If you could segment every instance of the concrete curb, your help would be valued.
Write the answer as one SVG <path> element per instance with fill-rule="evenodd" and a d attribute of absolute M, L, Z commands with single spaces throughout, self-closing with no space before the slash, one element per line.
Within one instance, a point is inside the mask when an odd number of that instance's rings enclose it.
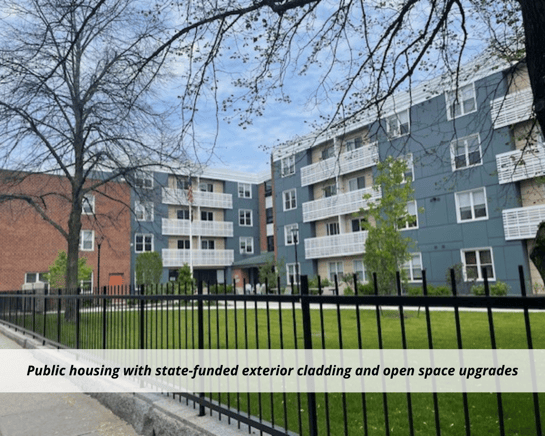
<path fill-rule="evenodd" d="M 247 425 L 240 423 L 240 430 L 237 424 L 229 425 L 225 416 L 220 422 L 216 414 L 199 417 L 197 409 L 164 395 L 154 394 L 91 393 L 87 394 L 96 399 L 115 414 L 133 427 L 136 432 L 144 436 L 169 436 L 173 435 L 188 436 L 237 436 L 260 433 L 253 428 L 250 433 Z M 41 341 L 32 338 L 19 331 L 15 331 L 7 326 L 0 324 L 0 333 L 15 342 L 24 349 L 54 348 L 50 346 L 43 346 Z"/>

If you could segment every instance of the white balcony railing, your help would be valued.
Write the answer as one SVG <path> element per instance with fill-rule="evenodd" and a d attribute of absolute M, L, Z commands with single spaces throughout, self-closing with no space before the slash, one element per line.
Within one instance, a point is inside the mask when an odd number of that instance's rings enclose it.
<path fill-rule="evenodd" d="M 333 196 L 303 203 L 303 222 L 309 222 L 331 217 L 356 212 L 367 206 L 369 202 L 381 197 L 381 191 L 376 191 L 372 188 L 366 188 Z M 362 196 L 369 193 L 372 197 L 368 200 L 364 200 Z"/>
<path fill-rule="evenodd" d="M 545 221 L 545 205 L 539 205 L 535 206 L 525 207 L 511 209 L 507 209 L 502 211 L 505 236 L 505 240 L 510 240 L 531 239 L 535 238 L 539 224 L 543 221 Z"/>
<path fill-rule="evenodd" d="M 190 223 L 191 225 L 191 234 L 194 236 L 221 237 L 233 237 L 233 222 L 215 221 L 196 221 L 190 222 L 189 220 L 167 219 L 162 218 L 162 235 L 183 236 L 190 236 Z"/>
<path fill-rule="evenodd" d="M 524 90 L 496 99 L 491 102 L 491 114 L 492 120 L 495 129 L 510 125 L 530 119 L 533 115 L 533 95 L 531 89 L 529 88 Z"/>
<path fill-rule="evenodd" d="M 163 249 L 162 251 L 163 267 L 180 267 L 191 262 L 192 261 L 194 267 L 211 266 L 230 266 L 234 261 L 234 250 L 191 250 Z M 192 256 L 190 260 L 190 252 Z"/>
<path fill-rule="evenodd" d="M 340 156 L 332 157 L 305 167 L 301 168 L 301 180 L 302 186 L 310 185 L 333 177 L 337 175 L 345 174 L 373 166 L 378 162 L 378 143 L 373 143 L 352 151 L 342 153 Z"/>
<path fill-rule="evenodd" d="M 365 252 L 365 244 L 368 233 L 367 231 L 362 231 L 360 232 L 356 232 L 330 236 L 311 238 L 305 239 L 305 259 L 311 259 L 341 256 L 345 256 L 361 254 Z"/>
<path fill-rule="evenodd" d="M 529 147 L 525 150 L 516 150 L 496 155 L 499 183 L 502 184 L 528 179 L 545 175 L 545 149 L 542 142 L 533 147 Z"/>
<path fill-rule="evenodd" d="M 232 195 L 230 194 L 209 192 L 193 191 L 193 206 L 228 209 L 232 209 Z M 185 205 L 189 204 L 188 197 L 188 191 L 186 190 L 173 189 L 169 188 L 162 188 L 162 201 L 164 204 Z"/>

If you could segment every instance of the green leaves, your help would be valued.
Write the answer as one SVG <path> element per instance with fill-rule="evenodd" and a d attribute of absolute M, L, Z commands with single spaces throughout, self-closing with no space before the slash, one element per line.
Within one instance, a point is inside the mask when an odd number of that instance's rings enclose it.
<path fill-rule="evenodd" d="M 53 264 L 49 267 L 49 271 L 47 275 L 47 278 L 51 287 L 59 289 L 66 287 L 67 257 L 66 251 L 59 251 L 58 255 Z M 88 280 L 91 276 L 92 272 L 92 267 L 88 266 L 86 258 L 83 257 L 78 259 L 78 281 Z"/>

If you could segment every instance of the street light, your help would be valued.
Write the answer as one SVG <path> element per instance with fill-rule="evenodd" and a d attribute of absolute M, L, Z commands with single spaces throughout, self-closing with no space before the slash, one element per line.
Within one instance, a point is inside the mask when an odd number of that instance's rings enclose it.
<path fill-rule="evenodd" d="M 298 281 L 297 282 L 298 272 L 298 255 L 297 251 L 298 239 L 298 228 L 292 228 L 291 230 L 292 234 L 292 238 L 295 252 L 295 261 L 294 276 L 294 280 L 297 284 L 298 293 L 300 293 L 300 285 Z"/>
<path fill-rule="evenodd" d="M 104 242 L 104 237 L 105 236 L 101 235 L 96 238 L 96 240 L 98 251 L 98 257 L 97 276 L 97 284 L 98 294 L 100 294 L 100 261 L 101 247 L 103 240 Z"/>

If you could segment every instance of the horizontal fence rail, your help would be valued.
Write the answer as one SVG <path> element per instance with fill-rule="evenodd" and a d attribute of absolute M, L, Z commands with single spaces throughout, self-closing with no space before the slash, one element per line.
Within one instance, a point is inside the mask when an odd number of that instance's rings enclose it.
<path fill-rule="evenodd" d="M 453 270 L 450 287 L 428 287 L 424 269 L 421 288 L 404 289 L 399 273 L 390 295 L 379 295 L 376 274 L 370 284 L 358 283 L 357 276 L 336 277 L 332 287 L 325 288 L 320 277 L 310 282 L 306 276 L 290 287 L 301 294 L 270 294 L 271 284 L 265 284 L 265 294 L 256 294 L 260 287 L 253 283 L 251 294 L 228 294 L 236 285 L 199 283 L 196 289 L 174 285 L 106 288 L 87 293 L 51 290 L 43 294 L 13 292 L 0 294 L 0 322 L 57 347 L 92 349 L 322 349 L 459 348 L 545 348 L 545 339 L 540 332 L 545 325 L 545 299 L 541 296 L 527 296 L 522 267 L 519 267 L 520 295 L 493 296 L 483 269 L 484 296 L 460 295 Z M 200 414 L 216 414 L 220 419 L 247 425 L 261 432 L 274 435 L 405 434 L 453 435 L 508 434 L 542 434 L 541 409 L 544 399 L 537 394 L 461 394 L 285 393 L 175 393 L 170 395 L 197 408 Z M 281 290 L 280 281 L 273 286 Z"/>

